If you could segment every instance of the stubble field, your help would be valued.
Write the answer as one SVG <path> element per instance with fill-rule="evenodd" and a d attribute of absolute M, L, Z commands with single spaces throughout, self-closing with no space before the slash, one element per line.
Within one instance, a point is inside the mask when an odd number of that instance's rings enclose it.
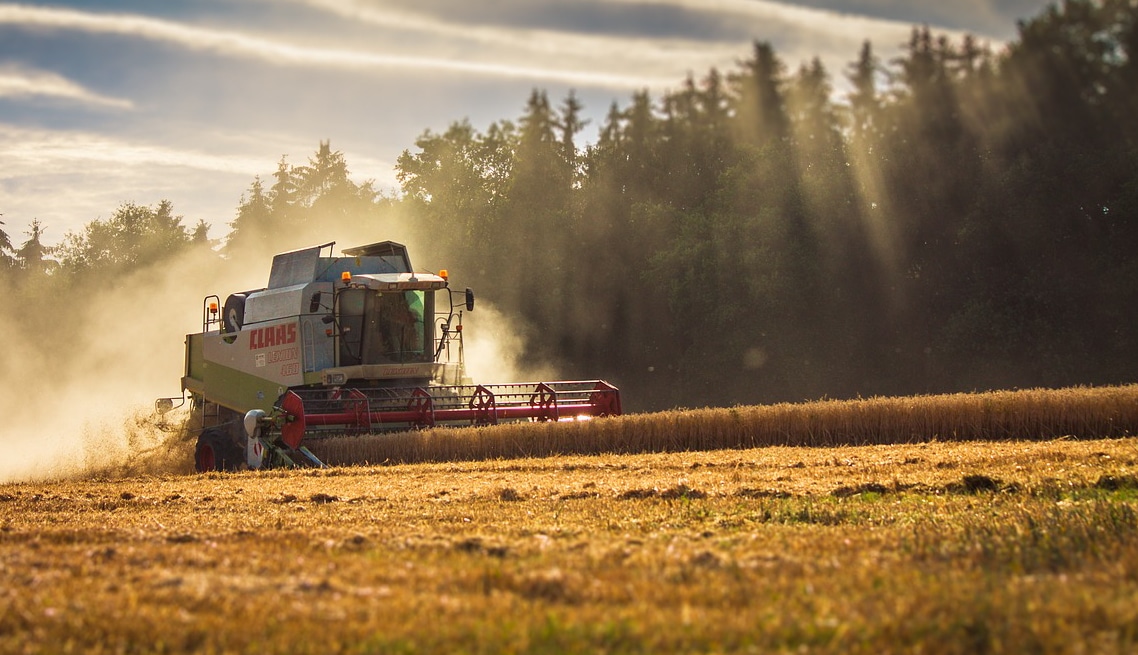
<path fill-rule="evenodd" d="M 1124 653 L 1138 648 L 1138 442 L 1132 437 L 1033 440 L 1021 440 L 850 446 L 776 446 L 680 452 L 581 455 L 398 464 L 302 471 L 148 475 L 0 485 L 0 652 L 559 653 L 563 652 Z"/>

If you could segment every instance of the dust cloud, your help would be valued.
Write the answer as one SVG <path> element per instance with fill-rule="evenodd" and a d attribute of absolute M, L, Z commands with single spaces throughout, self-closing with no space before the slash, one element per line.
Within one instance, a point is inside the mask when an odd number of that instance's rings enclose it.
<path fill-rule="evenodd" d="M 335 255 L 345 248 L 389 239 L 407 245 L 416 270 L 436 270 L 446 263 L 433 261 L 432 243 L 396 226 L 378 227 L 374 224 L 339 229 L 316 240 L 298 234 L 221 258 L 217 252 L 201 249 L 127 275 L 71 289 L 48 286 L 55 297 L 36 296 L 32 307 L 8 307 L 0 316 L 0 343 L 4 343 L 0 382 L 0 483 L 85 477 L 191 473 L 194 436 L 182 430 L 187 408 L 160 417 L 152 411 L 155 398 L 179 396 L 184 368 L 185 334 L 202 331 L 205 297 L 265 287 L 274 253 L 336 241 Z M 505 317 L 480 297 L 475 311 L 463 315 L 467 371 L 477 383 L 525 381 L 548 377 L 548 371 L 519 369 L 517 356 L 522 350 L 521 340 Z"/>
<path fill-rule="evenodd" d="M 36 297 L 34 305 L 22 308 L 9 307 L 0 318 L 0 343 L 4 344 L 3 376 L 0 380 L 0 440 L 5 454 L 0 459 L 0 482 L 53 479 L 131 470 L 131 459 L 142 457 L 161 462 L 160 448 L 184 449 L 183 436 L 174 422 L 177 415 L 161 418 L 152 415 L 155 398 L 179 395 L 184 365 L 184 335 L 201 330 L 203 301 L 207 294 L 263 286 L 268 275 L 267 264 L 254 270 L 238 261 L 221 262 L 215 253 L 200 250 L 121 277 L 66 290 L 52 285 L 49 297 Z"/>
<path fill-rule="evenodd" d="M 550 381 L 557 377 L 550 367 L 527 367 L 522 365 L 520 358 L 524 350 L 524 339 L 508 317 L 488 303 L 477 301 L 475 312 L 463 314 L 465 361 L 467 374 L 475 384 L 492 384 L 497 383 Z"/>

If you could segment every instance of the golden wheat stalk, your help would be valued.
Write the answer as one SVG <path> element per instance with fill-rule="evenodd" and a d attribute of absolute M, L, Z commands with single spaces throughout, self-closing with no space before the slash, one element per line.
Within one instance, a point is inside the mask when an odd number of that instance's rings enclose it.
<path fill-rule="evenodd" d="M 1121 437 L 1138 433 L 1138 385 L 1104 387 L 1082 387 L 846 400 L 826 400 L 806 403 L 677 410 L 582 421 L 551 423 L 517 423 L 475 428 L 444 428 L 387 435 L 370 435 L 314 440 L 310 446 L 325 462 L 335 465 L 447 461 L 580 454 L 693 451 L 774 446 L 825 446 L 908 443 L 931 441 L 972 441 L 1039 440 L 1067 437 L 1082 439 Z"/>

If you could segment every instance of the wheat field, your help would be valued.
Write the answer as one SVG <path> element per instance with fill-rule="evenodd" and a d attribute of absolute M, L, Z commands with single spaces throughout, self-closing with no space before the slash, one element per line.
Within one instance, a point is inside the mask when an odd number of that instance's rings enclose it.
<path fill-rule="evenodd" d="M 137 463 L 74 479 L 0 484 L 0 653 L 768 653 L 1125 653 L 1138 646 L 1138 439 L 1126 435 L 1125 414 L 1097 415 L 1080 401 L 1060 415 L 1118 431 L 1111 436 L 1089 434 L 1071 420 L 1058 430 L 1022 408 L 974 397 L 953 400 L 971 408 L 974 431 L 1017 420 L 1023 432 L 948 437 L 928 398 L 859 401 L 811 405 L 680 412 L 560 425 L 527 425 L 463 432 L 472 443 L 451 450 L 389 451 L 385 465 L 225 474 L 141 473 Z M 547 448 L 556 453 L 585 435 L 591 448 L 618 426 L 646 429 L 636 453 L 627 442 L 595 454 L 478 457 L 479 448 Z M 894 444 L 853 437 L 851 415 L 892 428 Z M 902 426 L 904 402 L 922 407 L 920 429 Z M 1095 401 L 1112 412 L 1125 403 L 1109 392 Z M 431 445 L 440 434 L 411 435 Z M 814 426 L 807 438 L 793 430 Z"/>
<path fill-rule="evenodd" d="M 476 460 L 506 457 L 545 457 L 554 455 L 693 451 L 781 446 L 829 446 L 910 443 L 932 441 L 991 441 L 1071 438 L 1110 438 L 1138 434 L 1138 385 L 997 391 L 982 393 L 819 401 L 804 403 L 681 410 L 621 416 L 598 420 L 555 423 L 517 423 L 477 428 L 445 428 L 394 435 L 334 438 L 308 444 L 324 461 L 335 464 Z"/>

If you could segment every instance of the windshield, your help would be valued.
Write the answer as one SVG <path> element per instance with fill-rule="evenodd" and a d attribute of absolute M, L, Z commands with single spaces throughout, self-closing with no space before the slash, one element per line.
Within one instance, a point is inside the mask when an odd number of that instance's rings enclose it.
<path fill-rule="evenodd" d="M 406 291 L 380 292 L 364 289 L 349 289 L 340 292 L 339 301 L 341 334 L 340 347 L 340 365 L 428 362 L 433 360 L 433 291 Z"/>

